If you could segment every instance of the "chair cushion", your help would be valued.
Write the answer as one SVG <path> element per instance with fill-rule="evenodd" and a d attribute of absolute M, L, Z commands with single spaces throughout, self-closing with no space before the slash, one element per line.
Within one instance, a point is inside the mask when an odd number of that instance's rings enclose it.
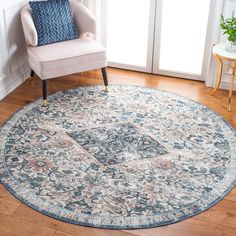
<path fill-rule="evenodd" d="M 48 79 L 71 74 L 78 73 L 84 71 L 101 68 L 107 66 L 106 57 L 106 52 L 105 48 L 95 41 L 86 37 L 81 37 L 81 38 L 73 40 L 61 42 L 49 45 L 46 45 L 38 47 L 28 47 L 29 62 L 31 67 L 41 79 Z"/>
<path fill-rule="evenodd" d="M 38 36 L 38 46 L 44 45 L 57 42 L 74 39 L 78 38 L 78 33 L 76 32 L 76 28 L 73 19 L 70 7 L 69 0 L 48 0 L 46 1 L 31 1 L 29 2 L 32 12 L 33 19 Z"/>

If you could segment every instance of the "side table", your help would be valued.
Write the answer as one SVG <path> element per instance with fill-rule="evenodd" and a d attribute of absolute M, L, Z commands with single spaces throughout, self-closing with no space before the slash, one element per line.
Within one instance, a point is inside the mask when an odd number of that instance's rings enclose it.
<path fill-rule="evenodd" d="M 222 73 L 224 64 L 224 62 L 231 62 L 232 64 L 232 76 L 230 89 L 228 101 L 227 110 L 230 111 L 231 111 L 232 96 L 233 92 L 235 75 L 236 69 L 236 53 L 228 51 L 227 48 L 227 43 L 220 43 L 213 46 L 213 54 L 217 62 L 218 67 L 217 72 L 217 80 L 216 85 L 214 89 L 211 93 L 213 96 L 218 89 L 220 85 L 222 77 Z"/>

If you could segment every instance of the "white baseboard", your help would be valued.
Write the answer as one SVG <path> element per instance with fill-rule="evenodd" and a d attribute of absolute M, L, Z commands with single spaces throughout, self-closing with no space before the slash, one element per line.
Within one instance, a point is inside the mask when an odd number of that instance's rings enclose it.
<path fill-rule="evenodd" d="M 229 90 L 231 86 L 231 83 L 232 75 L 226 74 L 224 72 L 220 86 L 220 89 Z M 216 83 L 216 72 L 215 72 L 212 77 L 212 74 L 210 74 L 212 79 L 213 78 L 215 79 L 213 80 L 206 80 L 206 85 L 207 87 L 211 87 L 214 88 Z M 236 91 L 236 74 L 235 76 L 234 87 L 234 91 Z"/>
<path fill-rule="evenodd" d="M 230 90 L 231 83 L 228 81 L 222 81 L 220 87 L 221 88 L 219 89 Z M 234 91 L 236 91 L 236 83 L 234 83 Z"/>
<path fill-rule="evenodd" d="M 28 79 L 30 72 L 31 71 L 25 71 L 27 72 L 17 74 L 16 76 L 15 74 L 15 78 L 12 82 L 5 86 L 6 87 L 1 88 L 0 93 L 0 100 L 1 100 L 9 94 L 14 90 L 26 80 Z M 7 80 L 7 78 L 6 76 L 5 79 L 2 80 Z M 13 76 L 12 74 L 11 76 Z"/>

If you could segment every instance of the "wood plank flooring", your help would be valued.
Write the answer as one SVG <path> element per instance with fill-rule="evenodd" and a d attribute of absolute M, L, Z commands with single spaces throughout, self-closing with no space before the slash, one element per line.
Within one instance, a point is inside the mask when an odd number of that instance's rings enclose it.
<path fill-rule="evenodd" d="M 162 227 L 143 230 L 108 230 L 83 227 L 66 223 L 53 219 L 35 211 L 23 204 L 15 198 L 0 184 L 0 236 L 72 236 L 171 236 L 236 236 L 236 188 L 223 200 L 210 209 L 190 219 L 171 225 Z M 215 98 L 209 95 L 211 89 L 206 87 L 203 82 L 200 82 L 141 73 L 110 68 L 108 73 L 110 84 L 127 84 L 160 89 L 173 92 L 192 99 L 206 105 L 221 115 L 236 129 L 236 96 L 233 95 L 232 112 L 226 112 L 228 92 L 221 90 L 216 93 Z M 41 81 L 36 77 L 31 81 L 27 81 L 0 102 L 0 125 L 15 112 L 25 105 L 37 99 L 41 96 Z M 103 84 L 100 70 L 96 70 L 90 72 L 54 79 L 48 82 L 49 93 L 53 93 L 57 91 L 84 86 Z"/>

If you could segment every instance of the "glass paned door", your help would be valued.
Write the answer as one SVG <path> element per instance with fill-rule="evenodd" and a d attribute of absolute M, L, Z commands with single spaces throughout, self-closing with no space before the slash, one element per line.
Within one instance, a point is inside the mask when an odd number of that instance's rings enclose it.
<path fill-rule="evenodd" d="M 102 30 L 102 43 L 107 47 L 108 61 L 108 65 L 115 67 L 171 76 L 200 80 L 203 80 L 207 60 L 210 54 L 210 45 L 207 45 L 211 20 L 210 9 L 214 9 L 213 4 L 215 0 L 100 0 L 101 4 Z"/>
<path fill-rule="evenodd" d="M 155 20 L 155 0 L 102 0 L 102 13 L 103 21 L 102 25 L 106 27 L 102 31 L 104 32 L 105 36 L 102 41 L 107 46 L 108 59 L 109 65 L 122 68 L 148 72 L 151 72 L 152 66 L 152 61 Z"/>
<path fill-rule="evenodd" d="M 159 0 L 157 7 L 157 19 L 156 26 L 155 47 L 153 67 L 153 73 L 160 74 L 169 75 L 202 80 L 203 65 L 204 65 L 206 57 L 205 53 L 210 10 L 211 0 Z"/>

